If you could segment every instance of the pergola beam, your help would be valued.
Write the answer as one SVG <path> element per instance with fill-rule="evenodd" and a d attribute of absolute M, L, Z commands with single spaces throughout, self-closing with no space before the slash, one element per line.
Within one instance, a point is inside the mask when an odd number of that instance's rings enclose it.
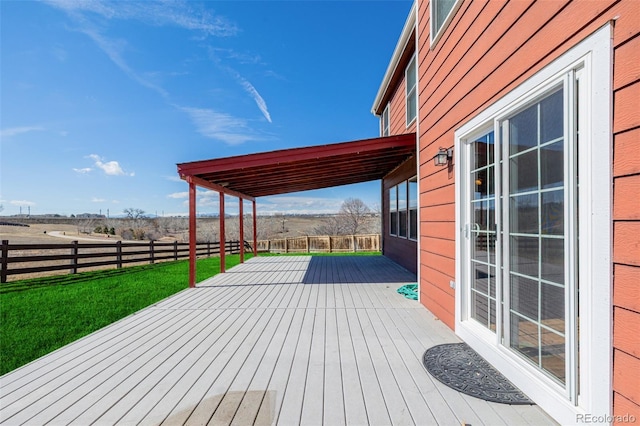
<path fill-rule="evenodd" d="M 227 195 L 238 197 L 250 201 L 255 201 L 255 197 L 244 194 L 240 192 L 229 189 L 223 186 L 192 175 L 184 174 L 180 173 L 180 177 L 188 182 L 193 182 L 198 186 L 206 188 L 215 191 L 219 193 L 223 193 Z"/>

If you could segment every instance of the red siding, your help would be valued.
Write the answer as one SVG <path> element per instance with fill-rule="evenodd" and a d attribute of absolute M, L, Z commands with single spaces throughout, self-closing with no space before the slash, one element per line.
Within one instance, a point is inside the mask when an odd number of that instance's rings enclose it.
<path fill-rule="evenodd" d="M 631 366 L 637 371 L 640 360 L 640 343 L 635 335 L 640 327 L 640 311 L 638 307 L 638 285 L 640 273 L 640 101 L 640 8 L 635 1 L 599 1 L 581 2 L 553 1 L 537 2 L 523 0 L 514 2 L 463 2 L 435 47 L 431 50 L 429 36 L 429 1 L 422 1 L 418 3 L 419 122 L 421 232 L 420 285 L 422 303 L 451 328 L 454 324 L 454 294 L 448 283 L 454 279 L 455 239 L 454 215 L 455 207 L 454 175 L 448 170 L 434 166 L 431 159 L 440 147 L 452 147 L 456 129 L 608 22 L 614 22 L 613 141 L 614 165 L 613 197 L 614 311 L 614 375 L 617 379 L 614 389 L 614 414 L 632 413 L 640 419 L 640 405 L 637 388 L 624 379 L 624 371 Z"/>
<path fill-rule="evenodd" d="M 406 82 L 404 76 L 389 100 L 389 131 L 390 135 L 394 135 L 415 132 L 416 128 L 416 120 L 407 127 L 406 118 Z"/>

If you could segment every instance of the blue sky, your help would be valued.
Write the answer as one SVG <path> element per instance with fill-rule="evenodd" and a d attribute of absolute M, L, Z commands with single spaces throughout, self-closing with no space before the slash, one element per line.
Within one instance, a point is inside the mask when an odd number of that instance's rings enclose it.
<path fill-rule="evenodd" d="M 151 215 L 187 214 L 187 184 L 177 178 L 176 163 L 279 149 L 346 141 L 378 136 L 380 122 L 369 111 L 409 11 L 411 1 L 171 1 L 151 2 L 47 0 L 43 1 L 0 1 L 0 133 L 0 203 L 6 216 L 21 212 L 72 214 L 88 212 L 118 215 L 127 207 L 141 208 Z M 373 207 L 379 204 L 380 182 L 258 199 L 258 210 L 260 214 L 323 212 L 337 211 L 344 198 L 357 196 Z M 198 213 L 217 213 L 217 194 L 203 190 L 198 192 Z"/>

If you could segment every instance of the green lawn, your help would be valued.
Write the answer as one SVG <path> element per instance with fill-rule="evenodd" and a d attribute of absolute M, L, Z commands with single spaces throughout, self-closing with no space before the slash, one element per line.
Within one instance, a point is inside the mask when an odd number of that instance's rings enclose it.
<path fill-rule="evenodd" d="M 0 285 L 0 375 L 4 374 L 80 338 L 180 291 L 188 287 L 188 260 L 112 270 L 81 273 L 77 274 L 17 281 Z M 197 261 L 197 282 L 219 273 L 219 258 L 210 258 Z M 239 255 L 228 255 L 226 263 L 228 269 L 239 263 Z"/>

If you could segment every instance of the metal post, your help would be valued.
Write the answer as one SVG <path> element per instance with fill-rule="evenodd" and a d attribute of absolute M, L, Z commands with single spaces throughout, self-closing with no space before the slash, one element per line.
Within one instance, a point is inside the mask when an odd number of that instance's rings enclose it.
<path fill-rule="evenodd" d="M 257 257 L 257 215 L 256 202 L 254 199 L 252 203 L 253 213 L 253 255 Z"/>
<path fill-rule="evenodd" d="M 244 263 L 244 225 L 243 216 L 244 216 L 243 209 L 244 201 L 240 196 L 239 199 L 239 219 L 240 247 L 240 263 Z"/>
<path fill-rule="evenodd" d="M 196 185 L 190 180 L 188 180 L 189 184 L 189 287 L 195 287 L 196 279 Z"/>
<path fill-rule="evenodd" d="M 223 273 L 226 271 L 225 258 L 226 241 L 225 238 L 225 214 L 224 197 L 224 193 L 219 193 L 220 201 L 219 203 L 220 207 L 220 216 L 219 220 L 220 234 L 220 272 Z"/>

